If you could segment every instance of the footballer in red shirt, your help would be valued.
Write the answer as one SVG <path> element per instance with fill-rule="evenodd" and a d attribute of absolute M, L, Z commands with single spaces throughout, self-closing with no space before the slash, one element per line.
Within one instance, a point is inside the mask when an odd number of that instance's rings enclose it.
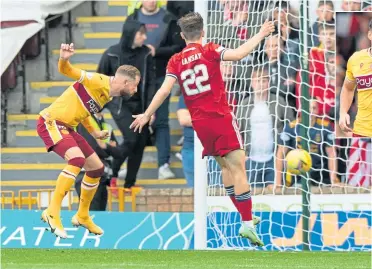
<path fill-rule="evenodd" d="M 263 247 L 263 243 L 257 234 L 255 226 L 260 220 L 252 217 L 252 199 L 245 169 L 245 154 L 237 121 L 232 113 L 227 101 L 225 89 L 220 68 L 220 61 L 238 61 L 242 59 L 255 49 L 264 38 L 274 32 L 274 23 L 267 21 L 262 25 L 260 32 L 236 49 L 227 49 L 213 43 L 202 45 L 204 35 L 203 26 L 203 19 L 199 13 L 192 12 L 179 19 L 178 24 L 181 29 L 181 35 L 187 45 L 181 52 L 176 54 L 169 60 L 166 73 L 166 77 L 163 84 L 154 97 L 145 114 L 135 115 L 135 119 L 131 126 L 135 131 L 140 130 L 147 124 L 151 117 L 170 93 L 172 88 L 177 81 L 181 87 L 185 102 L 191 116 L 193 127 L 204 148 L 203 156 L 213 156 L 221 167 L 222 173 L 222 179 L 227 193 L 242 217 L 242 224 L 239 230 L 240 236 L 248 238 L 252 244 Z"/>

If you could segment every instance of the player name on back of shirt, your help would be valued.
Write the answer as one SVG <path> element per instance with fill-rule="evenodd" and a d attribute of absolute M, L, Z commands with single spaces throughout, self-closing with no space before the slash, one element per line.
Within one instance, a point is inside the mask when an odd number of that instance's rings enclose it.
<path fill-rule="evenodd" d="M 189 57 L 185 58 L 182 59 L 182 65 L 184 65 L 189 64 L 189 63 L 200 59 L 201 57 L 201 53 L 197 53 L 197 54 L 190 55 Z"/>
<path fill-rule="evenodd" d="M 356 77 L 357 88 L 358 90 L 362 90 L 371 89 L 372 87 L 372 74 L 367 74 L 369 75 L 360 76 Z"/>

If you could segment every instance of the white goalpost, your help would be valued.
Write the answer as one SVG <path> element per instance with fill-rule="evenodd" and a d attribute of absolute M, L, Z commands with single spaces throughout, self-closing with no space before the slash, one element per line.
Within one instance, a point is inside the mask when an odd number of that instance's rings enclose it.
<path fill-rule="evenodd" d="M 251 161 L 247 161 L 247 174 L 251 183 L 254 214 L 261 217 L 262 221 L 257 230 L 265 245 L 264 250 L 305 250 L 304 241 L 309 250 L 371 250 L 372 245 L 370 233 L 371 225 L 371 201 L 370 186 L 354 186 L 334 187 L 314 183 L 321 182 L 331 175 L 332 158 L 328 156 L 332 133 L 327 133 L 334 120 L 334 115 L 325 113 L 316 120 L 318 126 L 309 128 L 309 123 L 301 121 L 297 102 L 312 102 L 311 97 L 301 95 L 301 87 L 311 87 L 308 81 L 299 80 L 300 72 L 311 74 L 306 68 L 308 55 L 311 47 L 323 47 L 319 44 L 320 34 L 313 31 L 318 1 L 308 0 L 309 6 L 303 5 L 306 10 L 300 11 L 300 2 L 306 0 L 240 0 L 216 1 L 195 0 L 195 11 L 200 13 L 204 18 L 205 36 L 204 43 L 213 42 L 228 48 L 236 48 L 257 32 L 264 21 L 276 17 L 279 26 L 285 18 L 288 30 L 278 30 L 276 38 L 270 45 L 278 55 L 278 66 L 273 65 L 267 43 L 261 45 L 247 58 L 235 63 L 227 62 L 222 65 L 229 102 L 239 122 L 244 144 Z M 221 177 L 221 172 L 213 158 L 201 159 L 203 147 L 195 133 L 194 142 L 194 250 L 217 249 L 259 249 L 251 246 L 247 240 L 237 236 L 240 225 L 240 215 L 225 192 Z M 306 128 L 305 135 L 301 131 L 291 138 L 295 146 L 285 144 L 288 150 L 307 143 L 306 148 L 319 160 L 308 180 L 310 188 L 304 188 L 300 181 L 286 172 L 284 157 L 277 157 L 278 149 L 288 135 L 285 130 L 286 126 L 295 126 L 296 122 Z M 266 102 L 267 108 L 255 99 L 252 78 L 253 74 L 262 74 L 263 70 L 268 70 L 269 96 Z M 280 174 L 286 186 L 278 191 L 269 191 L 259 177 L 269 170 L 275 179 L 278 171 L 277 158 L 281 159 L 283 167 Z M 273 147 L 271 166 L 259 166 L 260 159 L 255 157 L 255 151 L 265 149 L 269 144 Z M 337 146 L 337 152 L 348 151 L 358 143 L 349 141 L 347 146 Z M 306 205 L 302 199 L 303 192 L 310 199 L 308 216 L 305 209 Z M 270 134 L 255 132 L 252 126 L 258 126 Z M 325 79 L 336 79 L 335 74 L 326 72 Z M 341 8 L 341 1 L 334 1 L 335 11 Z M 341 180 L 346 182 L 349 174 L 341 174 Z M 266 116 L 273 117 L 275 121 L 268 123 Z M 359 160 L 355 160 L 354 165 L 365 165 Z M 372 146 L 366 150 L 372 156 Z M 261 122 L 266 120 L 266 124 L 263 129 Z M 326 62 L 329 53 L 324 53 Z M 308 245 L 303 237 L 308 237 Z M 287 16 L 281 16 L 283 10 Z M 360 154 L 354 150 L 352 154 Z M 264 159 L 265 164 L 271 162 Z M 244 129 L 243 125 L 251 128 Z M 314 132 L 319 134 L 312 136 Z"/>

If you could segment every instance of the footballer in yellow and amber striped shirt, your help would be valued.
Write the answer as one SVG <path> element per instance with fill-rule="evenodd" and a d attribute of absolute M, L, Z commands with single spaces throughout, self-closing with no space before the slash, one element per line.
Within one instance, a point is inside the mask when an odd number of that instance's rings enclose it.
<path fill-rule="evenodd" d="M 48 151 L 52 151 L 66 160 L 67 164 L 58 177 L 54 193 L 47 209 L 42 212 L 42 220 L 50 225 L 50 231 L 61 238 L 67 238 L 67 234 L 64 230 L 60 216 L 61 204 L 63 199 L 73 185 L 76 177 L 84 166 L 86 172 L 81 183 L 81 193 L 78 211 L 73 217 L 71 221 L 74 226 L 83 226 L 91 232 L 98 235 L 103 234 L 103 230 L 93 222 L 89 214 L 89 208 L 104 171 L 104 166 L 99 158 L 83 137 L 73 130 L 80 122 L 96 139 L 105 139 L 108 135 L 108 131 L 97 130 L 90 124 L 89 116 L 102 110 L 103 106 L 115 96 L 132 96 L 137 90 L 137 86 L 140 80 L 140 71 L 133 66 L 125 65 L 119 67 L 114 77 L 109 77 L 105 75 L 96 73 L 89 73 L 74 67 L 69 63 L 69 59 L 74 53 L 73 44 L 61 44 L 60 57 L 58 64 L 59 72 L 75 81 L 47 108 L 41 111 L 37 126 L 37 132 L 45 144 Z"/>
<path fill-rule="evenodd" d="M 354 137 L 372 137 L 372 47 L 355 52 L 349 59 L 347 65 L 346 77 L 344 83 L 341 93 L 340 100 L 340 119 L 339 124 L 341 129 L 345 132 L 352 132 Z M 350 118 L 347 111 L 349 110 L 353 100 L 355 87 L 357 91 L 357 105 L 358 109 L 353 129 L 349 128 Z M 369 24 L 368 38 L 372 41 L 372 19 Z"/>

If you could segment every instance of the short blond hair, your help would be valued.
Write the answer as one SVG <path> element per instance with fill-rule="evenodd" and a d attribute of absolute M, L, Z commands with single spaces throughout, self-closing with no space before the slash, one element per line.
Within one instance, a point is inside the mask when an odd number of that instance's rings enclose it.
<path fill-rule="evenodd" d="M 141 74 L 140 72 L 136 67 L 129 65 L 123 65 L 119 67 L 116 72 L 117 74 L 129 77 L 131 79 L 135 80 L 138 75 L 140 78 Z"/>
<path fill-rule="evenodd" d="M 201 37 L 203 29 L 203 25 L 204 25 L 202 16 L 199 13 L 195 12 L 190 12 L 178 20 L 178 24 L 186 40 L 190 41 L 194 41 L 199 39 Z"/>

